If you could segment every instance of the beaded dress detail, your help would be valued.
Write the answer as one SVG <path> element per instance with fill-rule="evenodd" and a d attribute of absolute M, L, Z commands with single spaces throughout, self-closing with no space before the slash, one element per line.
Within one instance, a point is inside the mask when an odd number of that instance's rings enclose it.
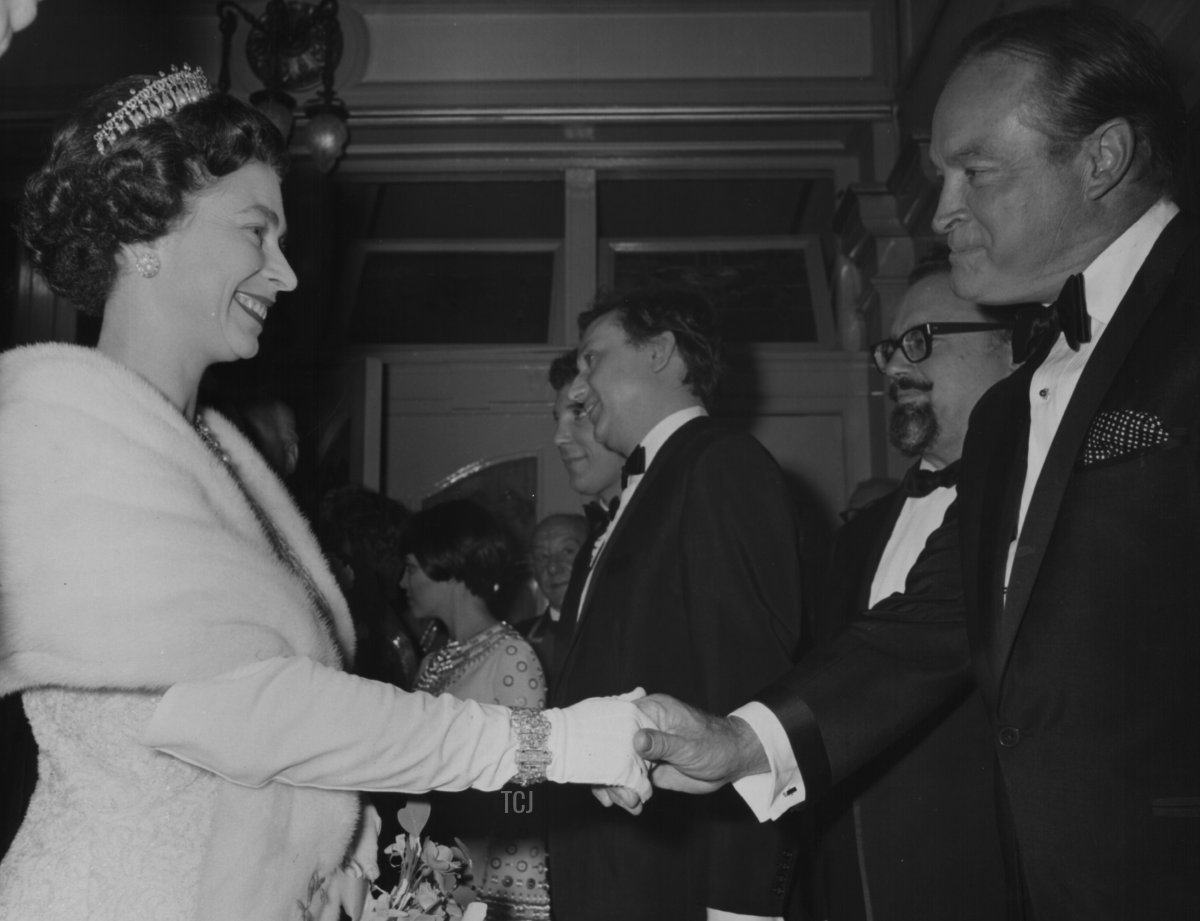
<path fill-rule="evenodd" d="M 543 816 L 536 792 L 521 791 L 520 812 L 515 808 L 492 809 L 497 825 L 485 839 L 469 840 L 470 835 L 463 835 L 470 850 L 480 899 L 488 906 L 487 921 L 548 921 L 550 914 L 545 846 L 541 833 Z M 449 693 L 460 698 L 515 707 L 544 707 L 546 696 L 545 680 L 536 654 L 526 639 L 507 623 L 501 622 L 462 642 L 452 642 L 425 657 L 415 683 L 416 689 L 436 694 Z M 489 797 L 493 808 L 505 793 L 475 794 L 453 793 L 460 803 L 464 796 Z M 441 807 L 435 804 L 435 820 Z"/>
<path fill-rule="evenodd" d="M 452 689 L 458 682 L 480 666 L 484 660 L 491 656 L 508 633 L 516 632 L 502 621 L 464 641 L 450 641 L 430 654 L 422 664 L 414 688 L 434 694 L 455 693 Z M 530 690 L 538 690 L 536 683 Z"/>

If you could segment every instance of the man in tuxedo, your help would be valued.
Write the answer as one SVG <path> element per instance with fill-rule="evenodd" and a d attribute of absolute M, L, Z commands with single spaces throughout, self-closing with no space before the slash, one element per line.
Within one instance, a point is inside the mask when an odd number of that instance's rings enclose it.
<path fill-rule="evenodd" d="M 647 705 L 670 732 L 639 734 L 642 753 L 672 762 L 656 770 L 657 782 L 703 790 L 733 778 L 763 818 L 820 795 L 972 682 L 983 695 L 991 727 L 1008 882 L 1028 918 L 1057 920 L 1200 917 L 1200 671 L 1195 664 L 1200 635 L 1200 360 L 1200 228 L 1173 200 L 1185 158 L 1185 110 L 1156 40 L 1145 29 L 1105 7 L 1035 7 L 987 22 L 970 35 L 935 109 L 930 154 L 944 181 L 933 226 L 949 238 L 955 293 L 976 302 L 1050 302 L 1027 362 L 977 403 L 964 444 L 957 501 L 913 568 L 904 594 L 890 597 L 729 718 L 709 717 L 668 700 Z"/>
<path fill-rule="evenodd" d="M 568 392 L 577 372 L 577 351 L 571 348 L 555 358 L 549 367 L 548 380 L 555 393 L 553 412 L 555 427 L 554 442 L 571 486 L 584 500 L 586 531 L 584 542 L 578 545 L 572 572 L 579 564 L 580 549 L 585 559 L 589 556 L 591 544 L 608 525 L 609 509 L 613 508 L 621 489 L 620 475 L 625 458 L 596 441 L 592 423 L 578 402 L 572 400 Z M 535 645 L 552 689 L 574 626 L 574 612 L 563 615 L 564 587 L 553 595 L 543 585 L 543 591 L 550 600 L 550 606 L 541 616 L 517 626 Z"/>
<path fill-rule="evenodd" d="M 620 505 L 568 591 L 565 606 L 578 624 L 552 695 L 555 705 L 641 686 L 711 708 L 731 707 L 757 689 L 766 675 L 781 676 L 791 665 L 800 639 L 801 564 L 799 523 L 780 467 L 754 438 L 716 424 L 704 410 L 716 384 L 719 361 L 714 312 L 702 295 L 688 289 L 658 288 L 601 295 L 579 319 L 582 338 L 571 399 L 582 405 L 601 443 L 627 457 Z M 704 921 L 705 917 L 781 916 L 797 863 L 797 849 L 786 826 L 760 825 L 730 791 L 702 802 L 672 792 L 654 796 L 639 818 L 600 806 L 587 789 L 555 795 L 549 844 L 552 906 L 557 921 Z"/>
<path fill-rule="evenodd" d="M 1006 915 L 999 833 L 996 824 L 993 762 L 986 712 L 978 693 L 962 693 L 836 788 L 819 805 L 818 917 L 847 921 L 962 921 L 1003 921 Z M 1011 324 L 952 293 L 949 261 L 943 256 L 917 266 L 891 326 L 891 337 L 872 346 L 874 364 L 889 380 L 889 441 L 904 455 L 918 459 L 898 487 L 863 508 L 836 536 L 825 601 L 814 630 L 818 641 L 836 635 L 860 611 L 903 589 L 910 569 L 956 495 L 956 474 L 970 412 L 983 392 L 1012 373 Z"/>
<path fill-rule="evenodd" d="M 532 645 L 542 665 L 550 688 L 555 685 L 557 661 L 568 638 L 561 630 L 563 623 L 561 612 L 575 561 L 581 549 L 587 545 L 589 533 L 587 519 L 581 514 L 552 514 L 542 519 L 536 527 L 531 540 L 530 563 L 533 575 L 540 591 L 546 600 L 546 607 L 539 615 L 516 624 L 516 628 Z"/>
<path fill-rule="evenodd" d="M 897 479 L 886 476 L 868 478 L 859 482 L 852 491 L 847 501 L 844 509 L 839 512 L 839 516 L 844 524 L 850 522 L 864 509 L 878 500 L 892 493 L 900 484 Z"/>

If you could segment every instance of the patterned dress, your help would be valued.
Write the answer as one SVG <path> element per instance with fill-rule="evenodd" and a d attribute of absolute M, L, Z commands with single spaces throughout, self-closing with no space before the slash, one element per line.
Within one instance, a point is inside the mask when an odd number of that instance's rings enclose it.
<path fill-rule="evenodd" d="M 460 801 L 472 796 L 489 799 L 494 826 L 474 843 L 466 841 L 471 850 L 480 900 L 488 905 L 488 921 L 544 921 L 549 918 L 549 898 L 545 849 L 535 792 L 524 790 L 506 790 L 488 794 L 443 794 L 443 803 L 448 798 Z M 545 679 L 536 654 L 524 637 L 503 621 L 465 641 L 452 642 L 426 657 L 416 680 L 416 689 L 437 693 L 450 693 L 460 698 L 515 707 L 544 707 L 546 698 Z"/>

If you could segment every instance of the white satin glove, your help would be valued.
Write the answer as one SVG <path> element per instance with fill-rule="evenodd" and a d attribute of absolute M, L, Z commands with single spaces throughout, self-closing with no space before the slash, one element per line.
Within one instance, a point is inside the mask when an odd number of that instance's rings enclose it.
<path fill-rule="evenodd" d="M 565 708 L 549 708 L 544 713 L 551 726 L 549 744 L 553 757 L 547 768 L 547 780 L 559 783 L 579 783 L 602 787 L 627 787 L 643 802 L 650 798 L 652 791 L 646 764 L 633 750 L 633 738 L 637 731 L 653 725 L 632 702 L 646 695 L 640 688 L 617 697 L 591 698 Z"/>

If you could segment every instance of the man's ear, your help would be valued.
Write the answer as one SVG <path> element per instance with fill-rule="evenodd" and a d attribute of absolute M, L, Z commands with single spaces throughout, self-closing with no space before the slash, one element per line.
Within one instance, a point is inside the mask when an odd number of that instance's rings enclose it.
<path fill-rule="evenodd" d="M 1112 119 L 1099 126 L 1084 142 L 1084 191 L 1089 200 L 1098 200 L 1120 184 L 1133 165 L 1137 150 L 1137 137 L 1128 120 L 1121 117 Z"/>
<path fill-rule="evenodd" d="M 677 350 L 676 342 L 673 332 L 665 331 L 652 338 L 647 344 L 651 361 L 652 371 L 659 373 L 667 367 Z"/>

